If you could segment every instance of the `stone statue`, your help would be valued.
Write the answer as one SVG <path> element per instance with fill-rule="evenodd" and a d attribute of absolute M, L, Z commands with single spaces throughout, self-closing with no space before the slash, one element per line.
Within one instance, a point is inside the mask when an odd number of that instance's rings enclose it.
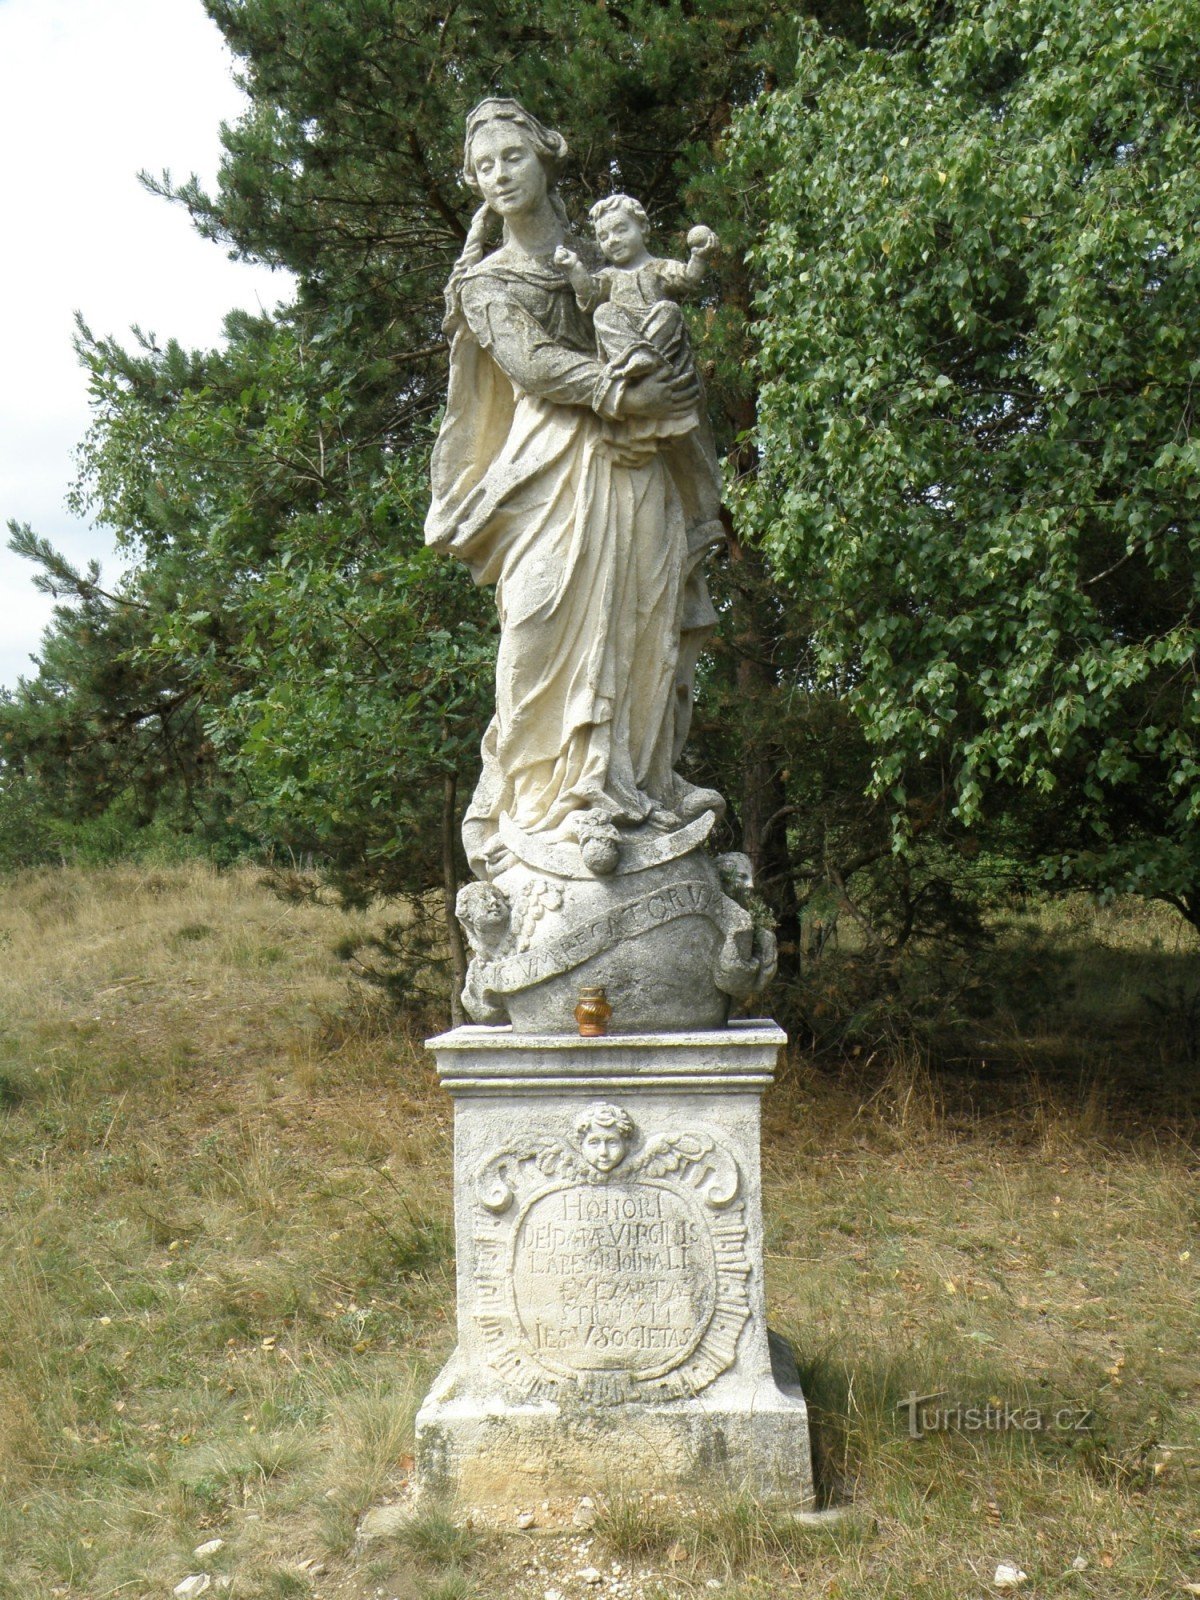
<path fill-rule="evenodd" d="M 463 1002 L 476 1023 L 428 1041 L 453 1100 L 458 1344 L 416 1416 L 416 1506 L 513 1508 L 527 1498 L 580 1496 L 607 1482 L 694 1497 L 701 1509 L 715 1493 L 749 1494 L 800 1510 L 813 1500 L 806 1402 L 767 1328 L 762 1256 L 760 1102 L 785 1036 L 770 1023 L 729 1019 L 732 1002 L 765 986 L 775 970 L 775 940 L 746 855 L 711 851 L 724 800 L 681 772 L 697 658 L 716 622 L 702 565 L 722 535 L 719 470 L 679 297 L 701 282 L 717 242 L 709 229 L 692 228 L 686 262 L 650 255 L 646 211 L 627 194 L 593 206 L 594 240 L 573 233 L 557 188 L 567 144 L 511 99 L 487 99 L 467 119 L 463 177 L 482 199 L 446 290 L 451 384 L 433 462 L 428 541 L 464 561 L 478 583 L 494 585 L 500 624 L 495 713 L 482 741 L 483 770 L 462 833 L 475 881 L 460 889 L 456 910 L 472 949 Z M 572 1037 L 581 989 L 605 989 L 617 1038 Z"/>
<path fill-rule="evenodd" d="M 644 240 L 650 223 L 642 204 L 626 194 L 613 194 L 594 205 L 589 213 L 606 266 L 593 275 L 577 254 L 564 246 L 555 251 L 554 261 L 566 271 L 581 309 L 592 313 L 598 347 L 608 362 L 628 378 L 654 373 L 682 379 L 695 377 L 689 336 L 675 297 L 700 284 L 718 240 L 711 229 L 701 226 L 690 231 L 688 263 L 652 258 Z M 664 438 L 700 427 L 699 409 L 688 416 L 647 419 L 646 426 Z"/>
<path fill-rule="evenodd" d="M 462 912 L 474 955 L 464 1001 L 478 1021 L 509 1017 L 519 1030 L 567 1033 L 579 986 L 605 984 L 619 1029 L 710 1027 L 724 1022 L 731 999 L 759 988 L 773 973 L 773 950 L 741 903 L 727 895 L 704 842 L 725 809 L 720 794 L 690 783 L 677 769 L 690 722 L 696 661 L 716 621 L 702 570 L 705 555 L 721 539 L 719 472 L 683 317 L 672 297 L 700 281 L 717 241 L 708 229 L 692 229 L 687 264 L 651 257 L 645 245 L 646 214 L 630 196 L 613 196 L 592 209 L 601 249 L 572 233 L 556 185 L 568 152 L 565 141 L 510 99 L 488 99 L 467 118 L 463 176 L 483 199 L 446 290 L 451 377 L 446 413 L 433 458 L 427 541 L 464 561 L 478 584 L 494 584 L 501 625 L 494 717 L 483 738 L 483 771 L 463 825 L 471 869 L 494 893 L 467 897 Z"/>

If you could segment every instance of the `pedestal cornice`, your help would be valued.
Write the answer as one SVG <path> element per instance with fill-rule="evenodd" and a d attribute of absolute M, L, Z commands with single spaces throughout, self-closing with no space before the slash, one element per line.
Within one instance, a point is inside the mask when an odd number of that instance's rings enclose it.
<path fill-rule="evenodd" d="M 617 1034 L 585 1039 L 575 1035 L 533 1035 L 514 1032 L 510 1026 L 463 1025 L 426 1041 L 434 1054 L 441 1083 L 452 1095 L 492 1094 L 514 1088 L 533 1091 L 694 1089 L 712 1093 L 739 1093 L 763 1089 L 771 1084 L 780 1048 L 787 1042 L 785 1033 L 768 1019 L 737 1020 L 724 1029 L 688 1032 Z"/>

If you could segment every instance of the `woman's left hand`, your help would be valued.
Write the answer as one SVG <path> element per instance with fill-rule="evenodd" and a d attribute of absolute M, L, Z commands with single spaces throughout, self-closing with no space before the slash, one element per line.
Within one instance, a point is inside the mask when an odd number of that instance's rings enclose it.
<path fill-rule="evenodd" d="M 650 375 L 631 382 L 626 389 L 620 403 L 619 412 L 622 416 L 634 417 L 639 416 L 663 420 L 683 417 L 699 403 L 701 385 L 693 373 L 672 378 Z"/>

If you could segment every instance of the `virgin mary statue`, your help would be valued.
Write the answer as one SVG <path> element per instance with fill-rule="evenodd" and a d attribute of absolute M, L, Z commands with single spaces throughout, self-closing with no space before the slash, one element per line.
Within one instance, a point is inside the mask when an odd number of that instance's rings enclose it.
<path fill-rule="evenodd" d="M 701 396 L 694 376 L 630 375 L 598 355 L 594 328 L 553 253 L 566 243 L 585 263 L 598 265 L 592 245 L 571 236 L 556 185 L 567 151 L 565 141 L 510 99 L 489 99 L 470 113 L 465 138 L 464 179 L 483 199 L 448 286 L 446 328 L 451 339 L 449 401 L 433 458 L 427 542 L 464 560 L 478 584 L 494 584 L 500 625 L 495 714 L 483 740 L 483 773 L 464 822 L 464 843 L 477 878 L 495 878 L 512 860 L 500 829 L 551 844 L 609 834 L 671 832 L 705 812 L 724 809 L 719 795 L 688 784 L 675 769 L 688 732 L 696 658 L 715 621 L 700 564 L 720 535 L 717 463 L 706 431 L 702 448 L 679 449 L 678 429 L 650 427 L 694 414 Z M 497 220 L 503 240 L 488 252 L 486 241 Z"/>

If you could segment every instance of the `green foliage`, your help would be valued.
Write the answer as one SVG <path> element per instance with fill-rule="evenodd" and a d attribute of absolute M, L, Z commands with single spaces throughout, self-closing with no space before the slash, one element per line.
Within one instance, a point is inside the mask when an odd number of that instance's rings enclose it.
<path fill-rule="evenodd" d="M 886 803 L 900 846 L 921 823 L 919 786 L 935 774 L 955 818 L 968 826 L 1006 816 L 1012 839 L 1053 878 L 1164 896 L 1195 920 L 1200 864 L 1196 602 L 1200 560 L 1191 388 L 1200 371 L 1200 133 L 1196 118 L 1196 0 L 1095 8 L 1078 0 L 979 0 L 939 10 L 903 2 L 869 7 L 870 46 L 858 51 L 807 27 L 796 81 L 741 118 L 740 160 L 769 172 L 769 228 L 760 250 L 758 474 L 744 483 L 740 503 L 787 585 L 813 616 L 816 677 L 845 693 L 871 749 L 871 791 Z"/>
<path fill-rule="evenodd" d="M 914 0 L 816 0 L 783 17 L 764 0 L 718 0 L 702 7 L 500 4 L 459 13 L 404 0 L 207 0 L 238 60 L 250 107 L 230 129 L 216 192 L 155 179 L 214 241 L 295 274 L 294 301 L 265 316 L 233 315 L 221 349 L 194 353 L 135 334 L 128 347 L 79 331 L 95 404 L 76 506 L 114 531 L 132 567 L 116 588 L 72 569 L 29 529 L 13 537 L 61 599 L 36 678 L 0 703 L 0 860 L 54 859 L 71 827 L 145 839 L 152 818 L 226 853 L 255 846 L 318 862 L 349 902 L 401 896 L 406 910 L 370 947 L 395 965 L 411 1003 L 419 970 L 440 959 L 462 859 L 456 829 L 491 698 L 492 600 L 421 544 L 429 451 L 446 382 L 440 293 L 475 203 L 459 179 L 463 114 L 485 93 L 515 94 L 571 140 L 564 194 L 573 216 L 614 186 L 644 198 L 665 251 L 698 219 L 721 235 L 718 282 L 694 313 L 717 431 L 735 486 L 727 550 L 711 571 L 721 633 L 701 669 L 689 770 L 730 798 L 726 845 L 747 849 L 780 928 L 786 996 L 811 1036 L 870 1037 L 876 1010 L 980 1007 L 981 905 L 1014 875 L 1158 895 L 1197 918 L 1196 481 L 1189 403 L 1200 333 L 1194 46 L 1200 0 L 1091 11 L 1079 0 L 982 0 L 935 10 Z"/>
<path fill-rule="evenodd" d="M 168 863 L 199 857 L 222 863 L 247 852 L 250 843 L 230 829 L 215 827 L 202 833 L 189 826 L 188 819 L 164 804 L 150 820 L 138 814 L 133 796 L 121 795 L 96 816 L 65 818 L 35 779 L 9 769 L 0 769 L 0 874 L 46 863 L 97 866 L 120 861 Z"/>
<path fill-rule="evenodd" d="M 104 623 L 103 637 L 88 623 L 88 653 L 44 686 L 73 762 L 100 697 L 81 692 L 81 680 L 114 667 L 144 688 L 182 696 L 222 809 L 253 835 L 318 858 L 349 897 L 404 894 L 422 912 L 434 887 L 450 901 L 460 866 L 456 813 L 473 784 L 490 695 L 492 606 L 451 563 L 429 558 L 421 545 L 429 447 L 445 384 L 441 292 L 476 202 L 460 180 L 462 122 L 469 106 L 488 92 L 514 93 L 569 134 L 573 153 L 565 194 L 575 215 L 613 185 L 630 187 L 648 203 L 665 249 L 701 210 L 725 238 L 726 305 L 711 304 L 714 393 L 723 401 L 726 437 L 742 422 L 745 288 L 739 245 L 754 217 L 741 196 L 708 181 L 735 108 L 792 69 L 797 30 L 763 0 L 734 0 L 686 11 L 641 0 L 622 9 L 554 3 L 536 13 L 505 2 L 481 16 L 391 0 L 212 0 L 208 7 L 238 58 L 251 105 L 223 135 L 226 151 L 216 192 L 146 180 L 187 206 L 202 232 L 245 255 L 289 268 L 298 277 L 295 303 L 266 317 L 232 316 L 223 350 L 192 354 L 138 335 L 129 349 L 79 330 L 95 403 L 76 506 L 113 530 L 134 564 L 127 590 L 105 601 L 74 587 L 76 611 L 57 620 L 55 640 L 81 637 L 77 616 L 91 607 Z M 20 740 L 29 740 L 24 702 L 14 715 Z M 163 774 L 140 792 L 162 793 Z"/>
<path fill-rule="evenodd" d="M 102 504 L 129 540 L 142 540 L 150 570 L 186 555 L 175 605 L 159 616 L 143 654 L 163 668 L 183 669 L 206 703 L 206 730 L 238 797 L 239 815 L 253 833 L 296 851 L 314 851 L 339 870 L 346 887 L 415 894 L 426 887 L 420 840 L 439 837 L 440 783 L 428 781 L 471 762 L 482 722 L 491 656 L 491 624 L 481 600 L 456 570 L 422 547 L 423 456 L 395 456 L 379 438 L 361 438 L 356 395 L 367 377 L 345 355 L 339 365 L 291 325 L 240 328 L 223 356 L 208 359 L 203 383 L 170 392 L 177 352 L 151 353 L 142 384 L 109 391 L 111 352 L 101 347 L 91 353 L 105 405 L 85 449 L 93 485 L 114 487 Z M 159 458 L 151 491 L 123 500 L 133 486 L 125 465 L 131 456 Z M 179 524 L 179 507 L 201 508 Z M 166 387 L 169 405 L 154 403 Z"/>
<path fill-rule="evenodd" d="M 0 694 L 0 868 L 58 859 L 107 860 L 119 854 L 186 853 L 192 840 L 219 857 L 238 853 L 250 842 L 225 820 L 227 799 L 199 713 L 194 684 L 176 663 L 153 660 L 148 652 L 157 616 L 174 603 L 177 591 L 168 569 L 149 571 L 122 582 L 113 593 L 101 588 L 96 565 L 80 574 L 29 529 L 12 525 L 11 547 L 39 565 L 35 585 L 60 599 L 45 638 L 37 675 Z"/>

